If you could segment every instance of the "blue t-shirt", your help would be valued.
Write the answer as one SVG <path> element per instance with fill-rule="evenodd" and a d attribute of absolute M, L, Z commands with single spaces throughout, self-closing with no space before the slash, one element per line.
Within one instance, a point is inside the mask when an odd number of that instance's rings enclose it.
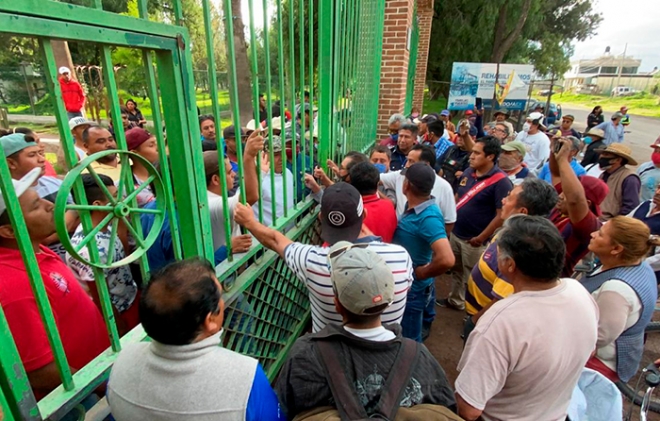
<path fill-rule="evenodd" d="M 161 230 L 153 245 L 147 250 L 147 257 L 150 271 L 155 271 L 175 261 L 174 250 L 168 212 L 166 212 L 164 218 Z M 146 237 L 152 229 L 157 215 L 149 213 L 143 213 L 140 218 L 143 233 Z M 214 256 L 214 264 L 217 265 L 227 258 L 227 250 L 226 246 L 222 246 L 215 251 Z M 144 209 L 157 209 L 156 200 L 145 204 Z"/>
<path fill-rule="evenodd" d="M 539 178 L 551 184 L 552 184 L 552 176 L 549 167 L 549 162 L 546 162 L 539 173 L 538 178 Z M 576 175 L 579 177 L 586 174 L 586 170 L 582 166 L 576 159 L 572 159 L 570 165 Z"/>
<path fill-rule="evenodd" d="M 285 420 L 286 418 L 282 412 L 279 405 L 278 399 L 269 382 L 260 364 L 258 364 L 254 377 L 252 387 L 247 404 L 245 421 L 271 421 Z"/>
<path fill-rule="evenodd" d="M 411 209 L 407 209 L 400 217 L 392 242 L 405 248 L 412 260 L 414 267 L 422 266 L 431 262 L 432 254 L 431 244 L 438 240 L 447 238 L 444 219 L 443 215 L 435 202 L 435 198 L 432 197 L 428 200 L 418 205 Z M 421 291 L 433 283 L 433 278 L 415 279 L 411 287 L 411 291 Z"/>
<path fill-rule="evenodd" d="M 460 208 L 457 208 L 457 217 L 452 234 L 466 241 L 481 234 L 482 232 L 491 222 L 497 216 L 497 210 L 502 208 L 502 199 L 507 196 L 512 188 L 512 183 L 506 175 L 498 181 L 482 189 Z M 480 177 L 477 176 L 473 168 L 467 168 L 459 179 L 457 193 L 459 200 L 476 184 L 493 176 L 498 173 L 503 172 L 495 165 L 488 173 Z"/>

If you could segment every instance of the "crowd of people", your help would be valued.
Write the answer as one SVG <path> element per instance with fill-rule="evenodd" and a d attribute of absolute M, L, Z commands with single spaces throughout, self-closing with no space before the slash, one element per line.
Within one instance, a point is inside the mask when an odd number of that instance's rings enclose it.
<path fill-rule="evenodd" d="M 106 389 L 114 419 L 245 419 L 249 420 L 316 419 L 334 414 L 345 419 L 392 417 L 400 410 L 417 419 L 564 420 L 579 377 L 590 369 L 612 382 L 629 380 L 638 369 L 643 351 L 644 329 L 651 319 L 656 301 L 660 258 L 655 253 L 660 233 L 660 137 L 654 144 L 650 162 L 638 166 L 623 138 L 624 113 L 615 113 L 607 123 L 596 109 L 585 134 L 573 128 L 574 116 L 565 115 L 558 126 L 546 127 L 543 114 L 531 111 L 517 134 L 506 109 L 495 110 L 492 122 L 484 122 L 484 110 L 471 110 L 454 125 L 450 111 L 407 117 L 397 114 L 390 117 L 387 135 L 365 154 L 351 150 L 323 170 L 318 161 L 315 107 L 309 99 L 292 110 L 271 109 L 271 122 L 262 96 L 258 122 L 219 130 L 212 115 L 199 116 L 206 190 L 215 254 L 214 263 L 193 259 L 177 261 L 169 220 L 179 221 L 176 213 L 168 215 L 147 255 L 151 274 L 146 281 L 136 263 L 102 270 L 120 335 L 141 323 L 151 340 L 121 350 Z M 45 157 L 38 135 L 29 129 L 17 128 L 0 134 L 0 139 L 71 371 L 76 372 L 109 346 L 94 269 L 83 261 L 91 257 L 86 246 L 77 257 L 63 249 L 53 221 L 53 203 L 63 183 Z M 222 287 L 213 268 L 227 257 L 227 238 L 234 253 L 246 252 L 258 243 L 280 255 L 294 276 L 308 287 L 312 320 L 311 332 L 297 340 L 272 386 L 258 361 L 220 347 L 225 315 Z M 19 249 L 17 234 L 4 200 L 0 201 L 0 301 L 35 395 L 42 398 L 61 382 Z M 136 248 L 129 227 L 118 223 L 116 242 L 107 218 L 122 174 L 113 128 L 91 122 L 67 105 L 77 159 L 104 152 L 90 164 L 94 174 L 81 175 L 85 202 L 98 207 L 90 215 L 100 260 L 107 264 L 120 262 Z M 135 188 L 143 188 L 136 198 L 144 236 L 154 229 L 154 210 L 163 199 L 149 184 L 149 162 L 158 168 L 159 148 L 135 102 L 129 99 L 121 113 L 128 150 L 138 155 L 129 169 Z M 431 335 L 437 306 L 464 312 L 464 347 L 454 385 L 423 343 Z M 309 196 L 319 204 L 322 245 L 295 242 L 273 226 L 290 207 Z M 71 243 L 80 246 L 85 237 L 78 213 L 69 210 L 65 220 Z M 447 297 L 436 294 L 436 285 L 445 273 L 451 282 Z M 61 68 L 62 84 L 74 94 L 66 70 Z M 300 139 L 306 136 L 311 149 L 300 154 Z M 79 203 L 84 199 L 73 194 L 67 201 Z M 586 274 L 578 282 L 573 278 L 576 271 Z M 223 148 L 225 160 L 221 161 L 216 149 Z"/>

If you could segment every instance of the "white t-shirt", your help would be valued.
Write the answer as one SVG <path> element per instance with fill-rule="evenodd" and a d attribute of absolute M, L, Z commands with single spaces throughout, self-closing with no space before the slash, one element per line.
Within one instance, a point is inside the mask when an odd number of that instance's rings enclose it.
<path fill-rule="evenodd" d="M 543 291 L 526 291 L 515 293 L 493 305 L 479 320 L 474 330 L 470 335 L 458 366 L 460 373 L 455 383 L 456 392 L 470 405 L 483 411 L 483 418 L 487 420 L 550 421 L 564 421 L 573 390 L 584 366 L 596 346 L 598 329 L 598 306 L 585 288 L 573 279 L 565 278 L 554 288 Z"/>
<path fill-rule="evenodd" d="M 550 153 L 550 140 L 546 134 L 540 131 L 531 135 L 525 132 L 520 132 L 515 139 L 525 144 L 526 148 L 526 153 L 523 161 L 534 174 L 538 174 L 545 161 L 549 159 Z"/>
<path fill-rule="evenodd" d="M 215 250 L 226 244 L 225 231 L 225 219 L 223 209 L 223 205 L 222 196 L 216 194 L 207 190 L 208 196 L 209 209 L 210 215 L 214 249 Z M 228 198 L 228 202 L 230 219 L 231 235 L 233 236 L 240 235 L 240 230 L 237 224 L 235 224 L 233 217 L 237 204 L 240 203 L 239 196 L 239 192 Z"/>
<path fill-rule="evenodd" d="M 381 326 L 375 328 L 367 329 L 357 329 L 351 328 L 347 326 L 343 326 L 344 330 L 362 339 L 377 342 L 383 342 L 395 339 L 396 335 L 392 331 L 388 330 Z"/>
<path fill-rule="evenodd" d="M 632 288 L 624 282 L 616 279 L 612 279 L 605 282 L 596 290 L 592 294 L 593 298 L 598 302 L 600 294 L 607 291 L 615 292 L 625 299 L 630 310 L 625 323 L 624 331 L 632 326 L 638 321 L 641 314 L 642 304 L 638 296 Z M 616 344 L 613 342 L 597 349 L 596 357 L 608 367 L 612 370 L 616 371 L 617 362 Z M 600 269 L 594 273 L 599 273 Z"/>
<path fill-rule="evenodd" d="M 436 199 L 436 203 L 440 209 L 444 218 L 446 224 L 450 224 L 455 222 L 457 218 L 455 198 L 451 185 L 441 177 L 437 176 L 431 194 Z M 380 179 L 384 187 L 395 191 L 396 195 L 396 208 L 397 216 L 403 215 L 407 199 L 403 193 L 403 183 L 405 176 L 400 175 L 400 171 L 395 171 L 381 174 Z"/>
<path fill-rule="evenodd" d="M 292 243 L 285 249 L 285 260 L 288 267 L 308 286 L 312 314 L 313 332 L 318 332 L 328 323 L 333 322 L 342 323 L 342 317 L 335 311 L 334 296 L 328 263 L 327 255 L 329 247 Z M 369 243 L 368 249 L 380 255 L 386 262 L 392 271 L 395 283 L 395 294 L 394 301 L 381 315 L 382 324 L 393 323 L 400 324 L 405 308 L 408 290 L 413 282 L 413 268 L 412 261 L 407 251 L 401 246 L 373 241 Z"/>
<path fill-rule="evenodd" d="M 276 204 L 276 216 L 279 218 L 284 215 L 284 209 L 292 209 L 294 204 L 293 193 L 294 188 L 293 175 L 290 170 L 286 169 L 286 181 L 287 191 L 286 204 L 283 199 L 283 192 L 284 178 L 282 174 L 275 173 L 274 181 L 275 185 L 275 195 L 271 190 L 271 181 L 270 172 L 262 172 L 261 191 L 261 195 L 263 210 L 263 224 L 268 227 L 273 223 L 272 210 L 273 199 Z M 259 205 L 257 201 L 252 207 L 258 221 L 259 218 Z"/>

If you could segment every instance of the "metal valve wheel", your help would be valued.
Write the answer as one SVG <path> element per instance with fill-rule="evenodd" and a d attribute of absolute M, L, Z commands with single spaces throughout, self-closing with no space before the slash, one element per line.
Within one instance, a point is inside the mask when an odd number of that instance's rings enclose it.
<path fill-rule="evenodd" d="M 108 269 L 126 265 L 140 258 L 155 241 L 161 230 L 166 212 L 164 196 L 165 192 L 161 178 L 152 164 L 139 155 L 131 152 L 118 150 L 107 150 L 90 155 L 76 165 L 65 177 L 56 199 L 54 216 L 57 233 L 63 246 L 72 257 L 90 266 L 103 269 Z M 89 230 L 84 230 L 85 236 L 79 244 L 74 245 L 66 226 L 66 212 L 73 210 L 79 213 L 81 221 L 93 211 L 108 212 L 101 223 Z M 108 200 L 108 205 L 97 205 L 87 204 L 86 198 L 78 198 L 78 203 L 66 203 L 83 173 L 92 175 Z M 117 194 L 115 198 L 103 183 L 91 164 L 100 158 L 117 153 L 121 166 L 120 182 L 116 182 Z M 92 241 L 100 231 L 108 227 L 111 234 L 105 261 L 95 261 L 81 257 L 80 251 Z M 126 226 L 136 245 L 135 249 L 123 259 L 114 262 L 118 226 L 121 221 Z M 159 198 L 155 209 L 139 208 L 135 200 L 138 194 L 151 185 L 154 190 L 154 195 Z M 133 177 L 130 167 L 131 160 L 140 162 L 149 172 L 149 177 L 139 187 L 134 188 Z M 148 235 L 143 238 L 139 222 L 140 214 L 155 214 L 155 221 Z"/>

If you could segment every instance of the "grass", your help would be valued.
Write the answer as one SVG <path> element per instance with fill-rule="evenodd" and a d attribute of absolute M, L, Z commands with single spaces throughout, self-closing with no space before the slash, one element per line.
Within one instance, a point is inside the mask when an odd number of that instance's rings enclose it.
<path fill-rule="evenodd" d="M 441 98 L 434 100 L 430 100 L 428 97 L 428 92 L 426 90 L 423 105 L 423 114 L 434 113 L 439 113 L 447 107 L 447 98 Z"/>
<path fill-rule="evenodd" d="M 593 95 L 568 93 L 553 95 L 552 101 L 559 104 L 570 104 L 592 108 L 598 105 L 602 107 L 605 112 L 614 112 L 619 110 L 621 106 L 625 105 L 628 107 L 631 114 L 652 117 L 660 117 L 660 97 L 646 93 L 639 93 L 634 95 L 623 97 L 613 97 Z M 535 98 L 539 100 L 544 101 L 548 98 L 540 97 Z"/>
<path fill-rule="evenodd" d="M 203 115 L 211 112 L 212 101 L 209 93 L 198 90 L 196 93 L 196 103 Z M 53 111 L 48 94 L 36 104 L 37 115 L 53 115 Z M 132 98 L 138 103 L 138 107 L 142 113 L 146 120 L 150 120 L 152 116 L 152 112 L 150 99 Z M 9 114 L 22 114 L 29 115 L 33 114 L 30 105 L 22 104 L 7 105 Z M 228 91 L 218 91 L 218 98 L 220 111 L 229 111 L 230 107 L 229 95 Z M 123 100 L 133 97 L 126 92 L 119 90 L 119 97 Z M 100 115 L 102 119 L 108 119 L 106 111 L 102 109 Z"/>

